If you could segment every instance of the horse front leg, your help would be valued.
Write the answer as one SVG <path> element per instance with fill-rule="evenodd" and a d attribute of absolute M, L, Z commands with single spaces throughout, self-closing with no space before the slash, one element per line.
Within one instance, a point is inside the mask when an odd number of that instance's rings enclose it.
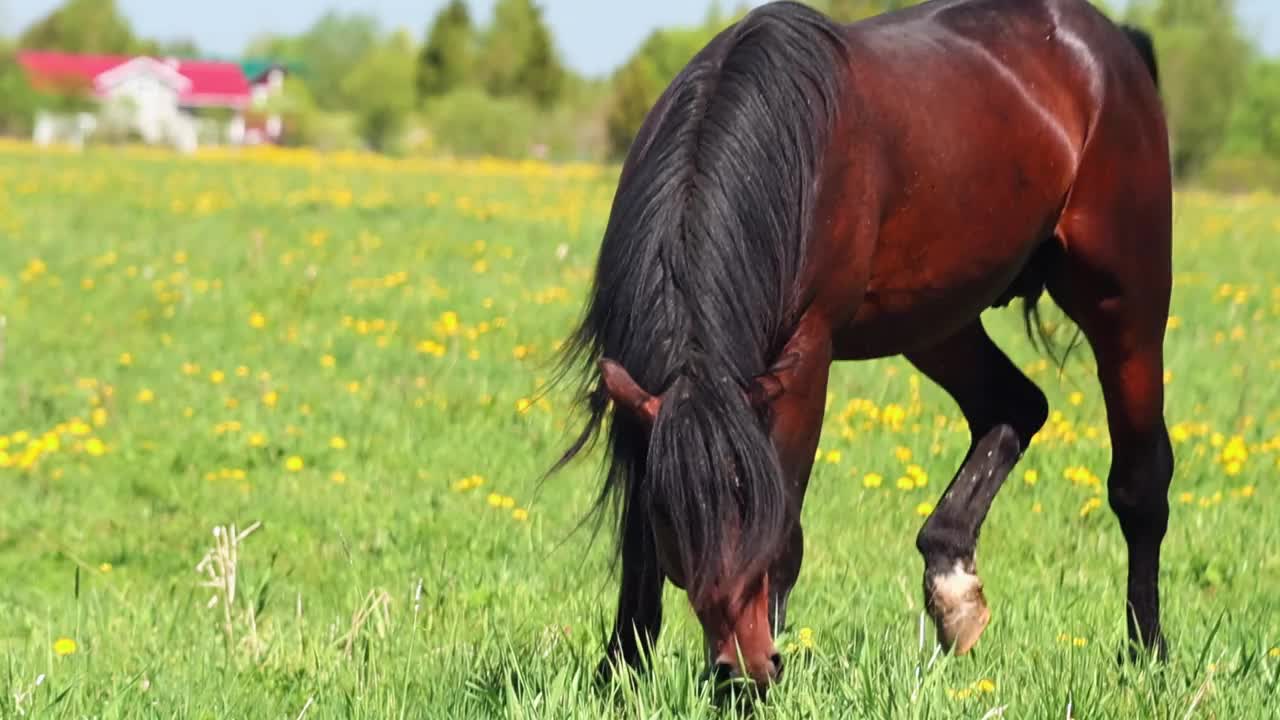
<path fill-rule="evenodd" d="M 976 548 L 981 527 L 1000 487 L 1049 414 L 1045 396 L 988 337 L 979 320 L 957 334 L 929 351 L 910 354 L 908 359 L 956 400 L 969 424 L 973 443 L 963 464 L 917 536 L 917 546 L 924 559 L 924 603 L 937 628 L 941 645 L 962 655 L 971 650 L 991 619 L 976 565 Z"/>

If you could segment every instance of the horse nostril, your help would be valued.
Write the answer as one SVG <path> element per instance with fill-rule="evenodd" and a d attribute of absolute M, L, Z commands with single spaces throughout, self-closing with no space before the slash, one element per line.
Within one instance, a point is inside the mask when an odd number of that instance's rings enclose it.
<path fill-rule="evenodd" d="M 775 652 L 770 658 L 774 670 L 773 673 L 774 678 L 777 679 L 781 677 L 783 671 L 784 663 L 782 656 L 778 653 Z"/>
<path fill-rule="evenodd" d="M 737 675 L 736 668 L 732 664 L 721 661 L 714 664 L 712 668 L 712 678 L 715 683 L 722 683 L 734 679 Z"/>

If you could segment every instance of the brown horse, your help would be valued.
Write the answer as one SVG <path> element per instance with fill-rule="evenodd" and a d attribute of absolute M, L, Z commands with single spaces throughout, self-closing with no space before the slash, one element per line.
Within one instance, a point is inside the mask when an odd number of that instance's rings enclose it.
<path fill-rule="evenodd" d="M 663 581 L 685 588 L 704 630 L 710 664 L 723 676 L 745 675 L 763 687 L 778 677 L 782 664 L 773 642 L 802 562 L 801 507 L 821 427 L 831 362 L 902 355 L 955 398 L 972 431 L 972 449 L 916 539 L 924 560 L 924 596 L 943 646 L 965 654 L 990 620 L 974 561 L 979 530 L 997 491 L 1048 415 L 1046 397 L 989 338 L 979 318 L 984 309 L 1024 298 L 1029 329 L 1036 302 L 1044 289 L 1084 332 L 1094 351 L 1113 444 L 1108 494 L 1130 552 L 1126 611 L 1131 648 L 1163 651 L 1157 583 L 1173 460 L 1163 417 L 1162 346 L 1171 286 L 1171 186 L 1168 142 L 1150 39 L 1140 31 L 1115 25 L 1084 0 L 938 0 L 844 27 L 797 3 L 766 4 L 718 36 L 678 75 L 648 116 L 623 167 L 585 318 L 568 349 L 566 368 L 587 372 L 582 389 L 590 421 L 562 463 L 586 447 L 615 407 L 608 432 L 610 466 L 601 499 L 618 505 L 622 590 L 604 669 L 639 663 L 659 633 Z"/>

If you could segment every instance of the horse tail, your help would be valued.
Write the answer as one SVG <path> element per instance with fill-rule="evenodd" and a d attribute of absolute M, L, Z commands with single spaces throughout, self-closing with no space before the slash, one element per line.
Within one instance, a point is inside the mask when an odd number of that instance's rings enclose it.
<path fill-rule="evenodd" d="M 1128 38 L 1138 52 L 1158 89 L 1160 85 L 1160 74 L 1153 40 L 1151 35 L 1146 31 L 1138 27 L 1122 24 L 1121 29 Z"/>

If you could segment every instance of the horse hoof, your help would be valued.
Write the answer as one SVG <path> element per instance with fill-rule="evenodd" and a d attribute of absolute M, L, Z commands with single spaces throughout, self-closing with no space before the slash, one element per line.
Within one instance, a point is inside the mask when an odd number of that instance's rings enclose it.
<path fill-rule="evenodd" d="M 946 650 L 952 651 L 957 655 L 964 655 L 971 651 L 990 622 L 990 611 L 985 599 L 980 579 L 960 561 L 950 572 L 934 575 L 928 579 L 926 606 L 938 632 L 939 641 Z"/>

